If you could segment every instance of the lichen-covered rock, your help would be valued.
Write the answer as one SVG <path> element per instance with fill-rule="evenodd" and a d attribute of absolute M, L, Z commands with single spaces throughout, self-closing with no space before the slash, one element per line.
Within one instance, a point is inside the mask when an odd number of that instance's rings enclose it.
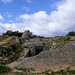
<path fill-rule="evenodd" d="M 42 51 L 46 49 L 46 50 L 50 50 L 49 49 L 45 44 L 40 38 L 35 38 L 37 39 L 33 42 L 30 42 L 23 44 L 23 47 L 29 47 L 30 49 L 30 56 L 34 56 L 38 54 Z"/>
<path fill-rule="evenodd" d="M 27 30 L 22 34 L 21 39 L 21 41 L 25 42 L 29 41 L 29 37 L 33 34 L 28 30 Z"/>
<path fill-rule="evenodd" d="M 31 57 L 24 58 L 24 59 L 17 64 L 16 63 L 15 68 L 45 68 L 53 66 L 57 66 L 68 65 L 75 65 L 75 42 L 71 42 L 73 43 L 69 43 L 61 48 L 58 48 L 54 50 L 43 51 L 39 54 L 35 56 Z"/>
<path fill-rule="evenodd" d="M 21 61 L 25 58 L 30 56 L 30 50 L 28 50 L 23 54 L 25 55 L 18 60 Z"/>
<path fill-rule="evenodd" d="M 49 47 L 48 46 L 44 46 L 43 51 L 49 50 Z"/>

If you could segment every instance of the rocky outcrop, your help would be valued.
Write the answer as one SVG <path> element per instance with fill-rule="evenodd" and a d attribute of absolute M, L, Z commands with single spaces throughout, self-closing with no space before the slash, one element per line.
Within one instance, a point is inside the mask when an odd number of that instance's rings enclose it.
<path fill-rule="evenodd" d="M 21 39 L 21 41 L 26 42 L 30 41 L 29 40 L 29 37 L 33 34 L 28 30 L 27 30 L 22 34 Z"/>
<path fill-rule="evenodd" d="M 57 66 L 68 65 L 75 65 L 75 42 L 70 42 L 72 43 L 69 43 L 61 48 L 58 48 L 54 50 L 43 51 L 39 54 L 35 56 L 31 57 L 24 58 L 21 62 L 20 60 L 19 63 L 14 67 L 17 68 L 45 68 L 53 66 Z"/>
<path fill-rule="evenodd" d="M 37 37 L 35 41 L 34 42 L 30 42 L 23 44 L 23 47 L 29 47 L 30 48 L 29 52 L 30 50 L 30 54 L 28 55 L 33 56 L 34 56 L 40 53 L 41 51 L 45 50 L 49 50 L 49 49 L 41 39 Z M 27 57 L 27 52 L 25 56 Z"/>

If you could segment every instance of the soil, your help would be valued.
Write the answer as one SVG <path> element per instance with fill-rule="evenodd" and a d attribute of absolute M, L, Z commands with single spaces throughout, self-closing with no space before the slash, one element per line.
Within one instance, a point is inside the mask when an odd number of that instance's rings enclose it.
<path fill-rule="evenodd" d="M 8 37 L 8 38 L 0 42 L 0 45 L 7 43 L 12 37 Z"/>

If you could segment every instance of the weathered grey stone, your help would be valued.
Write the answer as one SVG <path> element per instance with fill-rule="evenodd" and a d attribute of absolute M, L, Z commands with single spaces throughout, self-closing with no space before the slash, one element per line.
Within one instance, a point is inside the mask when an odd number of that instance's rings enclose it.
<path fill-rule="evenodd" d="M 6 57 L 6 58 L 3 59 L 6 61 L 8 61 L 10 59 Z"/>
<path fill-rule="evenodd" d="M 33 34 L 28 30 L 27 30 L 22 34 L 21 39 L 21 41 L 25 42 L 29 41 L 29 37 Z"/>
<path fill-rule="evenodd" d="M 49 50 L 49 47 L 48 46 L 44 46 L 43 51 Z"/>
<path fill-rule="evenodd" d="M 19 59 L 19 61 L 21 61 L 25 58 L 30 56 L 30 50 L 27 50 L 24 55 L 24 56 Z"/>
<path fill-rule="evenodd" d="M 33 56 L 38 54 L 42 51 L 46 49 L 46 50 L 50 50 L 49 49 L 42 40 L 41 40 L 38 36 L 34 42 L 30 42 L 23 44 L 23 47 L 29 47 L 30 49 L 30 56 Z"/>
<path fill-rule="evenodd" d="M 30 50 L 27 50 L 24 55 L 24 57 L 29 57 L 30 55 Z"/>
<path fill-rule="evenodd" d="M 15 68 L 45 68 L 49 67 L 49 68 L 53 66 L 55 67 L 56 66 L 69 65 L 75 65 L 75 41 L 74 43 L 70 43 L 66 45 L 61 48 L 58 48 L 54 50 L 43 51 L 39 54 L 35 56 L 31 57 L 29 57 L 25 58 L 16 65 Z"/>
<path fill-rule="evenodd" d="M 28 42 L 23 44 L 23 47 L 29 47 L 40 46 L 44 46 L 46 44 L 39 39 L 41 38 L 35 38 L 37 39 L 33 42 Z"/>
<path fill-rule="evenodd" d="M 30 55 L 33 56 L 37 55 L 38 54 L 42 51 L 43 51 L 43 46 L 35 46 L 31 48 L 30 51 Z"/>

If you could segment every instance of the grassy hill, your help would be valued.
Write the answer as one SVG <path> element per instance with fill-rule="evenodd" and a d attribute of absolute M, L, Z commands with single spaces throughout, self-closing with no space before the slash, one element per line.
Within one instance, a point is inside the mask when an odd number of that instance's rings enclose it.
<path fill-rule="evenodd" d="M 14 72 L 13 71 L 13 70 L 7 67 L 7 64 L 9 64 L 13 62 L 18 60 L 22 55 L 23 57 L 23 53 L 24 54 L 27 49 L 28 51 L 28 48 L 22 48 L 22 43 L 21 43 L 16 40 L 19 40 L 19 38 L 15 36 L 0 36 L 0 69 L 1 67 L 0 71 L 0 75 L 6 75 L 6 72 L 8 72 L 8 75 L 11 75 L 9 74 L 14 75 L 70 75 L 68 74 L 72 75 L 73 74 L 74 75 L 75 73 L 75 68 L 73 65 L 74 68 L 72 69 L 68 69 L 68 66 L 67 68 L 62 70 L 63 69 L 56 71 L 50 69 L 42 72 L 42 70 L 40 73 L 32 68 L 30 69 L 19 69 L 18 71 Z M 68 43 L 73 41 L 74 42 L 75 41 L 75 37 L 73 36 L 74 37 L 70 36 L 54 36 L 56 37 L 42 38 L 43 42 L 45 42 L 45 44 L 49 47 L 50 51 L 51 49 L 54 50 L 57 48 L 61 48 L 62 47 Z M 34 41 L 36 39 L 34 38 L 30 38 L 30 41 Z M 5 72 L 5 74 L 1 74 L 4 73 Z"/>

